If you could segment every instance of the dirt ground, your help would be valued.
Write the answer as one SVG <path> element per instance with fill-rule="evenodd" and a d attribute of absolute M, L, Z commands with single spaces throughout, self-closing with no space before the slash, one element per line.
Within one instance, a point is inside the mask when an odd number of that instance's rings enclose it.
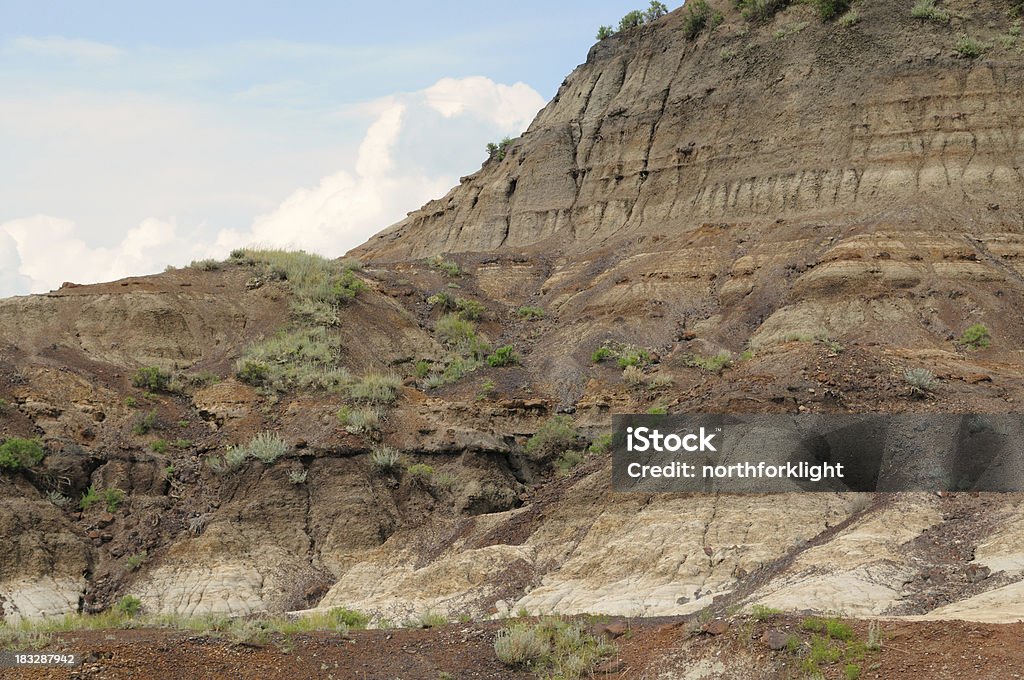
<path fill-rule="evenodd" d="M 436 629 L 355 631 L 344 637 L 327 632 L 274 638 L 265 645 L 243 644 L 197 634 L 151 629 L 70 633 L 54 637 L 54 647 L 83 654 L 87 660 L 76 669 L 0 669 L 1 678 L 151 678 L 226 679 L 301 678 L 407 680 L 536 678 L 529 669 L 511 669 L 501 664 L 494 655 L 493 640 L 502 622 L 447 625 Z M 597 678 L 803 678 L 811 634 L 801 629 L 802 618 L 775 616 L 764 622 L 742 617 L 697 626 L 690 618 L 627 620 L 628 631 L 613 641 L 619 652 L 594 671 Z M 953 622 L 882 621 L 882 648 L 856 659 L 860 678 L 899 679 L 1024 679 L 1024 623 L 1000 625 Z M 771 650 L 764 637 L 772 630 L 801 640 L 798 651 Z M 820 666 L 824 678 L 847 678 L 846 659 Z M 851 622 L 855 641 L 866 639 L 867 622 Z"/>

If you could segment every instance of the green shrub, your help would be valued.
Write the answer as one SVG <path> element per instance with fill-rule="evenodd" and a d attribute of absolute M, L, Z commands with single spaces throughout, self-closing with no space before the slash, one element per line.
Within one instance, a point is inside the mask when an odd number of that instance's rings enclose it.
<path fill-rule="evenodd" d="M 455 314 L 448 314 L 438 321 L 435 328 L 439 340 L 446 346 L 462 355 L 469 355 L 479 358 L 487 353 L 486 343 L 477 334 L 475 324 L 471 321 L 462 318 Z"/>
<path fill-rule="evenodd" d="M 668 14 L 668 9 L 666 5 L 656 0 L 651 0 L 648 9 L 644 11 L 644 23 L 649 24 Z"/>
<path fill-rule="evenodd" d="M 288 476 L 289 482 L 295 485 L 303 484 L 307 481 L 308 475 L 308 471 L 304 469 L 300 469 L 298 470 L 293 470 L 289 471 Z"/>
<path fill-rule="evenodd" d="M 528 321 L 540 320 L 545 317 L 545 310 L 542 308 L 534 306 L 521 306 L 517 311 L 518 316 Z"/>
<path fill-rule="evenodd" d="M 132 432 L 137 436 L 142 436 L 147 434 L 153 430 L 157 425 L 158 416 L 156 411 L 152 410 L 144 414 L 140 414 L 135 420 Z"/>
<path fill-rule="evenodd" d="M 654 406 L 645 411 L 649 415 L 667 415 L 667 408 L 663 406 Z"/>
<path fill-rule="evenodd" d="M 406 471 L 414 481 L 428 481 L 433 476 L 434 472 L 433 468 L 426 464 L 418 463 L 409 466 Z"/>
<path fill-rule="evenodd" d="M 734 0 L 734 5 L 738 8 L 745 19 L 749 21 L 766 21 L 772 18 L 775 14 L 784 9 L 790 4 L 792 0 Z"/>
<path fill-rule="evenodd" d="M 584 457 L 582 452 L 574 450 L 569 450 L 562 453 L 555 461 L 555 468 L 559 475 L 565 475 L 584 461 Z"/>
<path fill-rule="evenodd" d="M 103 493 L 103 498 L 107 512 L 111 513 L 115 512 L 124 501 L 126 497 L 126 493 L 122 490 L 118 488 L 108 488 Z"/>
<path fill-rule="evenodd" d="M 825 631 L 828 637 L 839 640 L 847 641 L 853 638 L 853 632 L 850 626 L 841 622 L 837 619 L 831 618 L 825 622 Z"/>
<path fill-rule="evenodd" d="M 607 25 L 602 25 L 597 29 L 596 39 L 599 41 L 603 40 L 615 34 L 614 30 L 611 26 Z M 487 149 L 490 155 L 490 148 Z"/>
<path fill-rule="evenodd" d="M 79 502 L 79 506 L 81 510 L 86 511 L 96 503 L 100 501 L 102 497 L 100 493 L 96 490 L 94 486 L 90 485 L 82 495 Z"/>
<path fill-rule="evenodd" d="M 133 554 L 126 559 L 126 566 L 131 571 L 137 570 L 145 561 L 147 557 L 147 551 L 144 550 L 139 553 Z"/>
<path fill-rule="evenodd" d="M 430 373 L 431 363 L 425 360 L 418 360 L 414 366 L 413 374 L 418 379 L 423 379 Z"/>
<path fill-rule="evenodd" d="M 151 450 L 157 453 L 165 453 L 169 450 L 169 445 L 167 441 L 163 439 L 158 439 L 151 443 Z"/>
<path fill-rule="evenodd" d="M 822 20 L 828 21 L 838 17 L 849 10 L 851 0 L 812 0 L 811 4 L 814 6 Z"/>
<path fill-rule="evenodd" d="M 709 6 L 706 0 L 691 0 L 686 3 L 683 22 L 685 36 L 692 40 L 705 30 L 714 30 L 723 20 L 723 15 Z"/>
<path fill-rule="evenodd" d="M 464 319 L 473 321 L 478 320 L 484 315 L 485 309 L 484 305 L 477 301 L 469 299 L 460 298 L 456 300 L 456 307 L 459 313 Z"/>
<path fill-rule="evenodd" d="M 623 16 L 620 20 L 618 27 L 618 31 L 623 31 L 643 25 L 644 21 L 644 13 L 640 10 L 632 10 Z M 699 2 L 701 0 L 695 0 Z"/>
<path fill-rule="evenodd" d="M 157 367 L 145 367 L 137 370 L 133 378 L 132 382 L 135 387 L 141 388 L 151 392 L 167 392 L 171 383 L 171 375 Z"/>
<path fill-rule="evenodd" d="M 511 345 L 507 345 L 496 349 L 491 355 L 486 358 L 488 364 L 492 367 L 502 367 L 519 363 L 519 359 Z"/>
<path fill-rule="evenodd" d="M 983 324 L 977 323 L 966 329 L 960 339 L 960 343 L 972 349 L 978 349 L 987 348 L 991 343 L 991 336 L 989 330 Z"/>
<path fill-rule="evenodd" d="M 844 676 L 845 680 L 858 680 L 861 676 L 861 668 L 858 664 L 850 663 L 844 666 Z"/>
<path fill-rule="evenodd" d="M 349 386 L 349 396 L 353 399 L 378 404 L 390 404 L 396 400 L 398 391 L 402 383 L 401 378 L 395 375 L 376 373 L 369 373 L 356 382 Z"/>
<path fill-rule="evenodd" d="M 578 432 L 568 415 L 557 415 L 552 417 L 540 426 L 537 431 L 527 442 L 525 448 L 527 453 L 535 457 L 542 457 L 562 452 L 573 447 L 578 437 Z"/>
<path fill-rule="evenodd" d="M 18 438 L 9 438 L 0 445 L 0 469 L 13 471 L 34 466 L 42 461 L 46 453 L 38 440 Z"/>
<path fill-rule="evenodd" d="M 262 362 L 251 360 L 241 360 L 236 369 L 237 376 L 241 381 L 254 386 L 262 386 L 268 381 L 270 374 L 270 370 L 268 365 Z"/>
<path fill-rule="evenodd" d="M 330 618 L 336 623 L 346 626 L 350 629 L 357 630 L 365 629 L 369 623 L 370 620 L 368 616 L 358 611 L 340 607 L 338 608 L 332 608 L 329 613 Z"/>
<path fill-rule="evenodd" d="M 650 355 L 647 350 L 631 345 L 626 345 L 618 354 L 618 366 L 623 369 L 629 366 L 641 367 L 650 364 Z"/>
<path fill-rule="evenodd" d="M 141 601 L 136 597 L 127 594 L 126 596 L 122 597 L 115 606 L 115 610 L 119 613 L 130 618 L 132 618 L 138 614 L 141 609 Z"/>
<path fill-rule="evenodd" d="M 980 56 L 989 49 L 989 46 L 971 37 L 966 34 L 962 34 L 954 45 L 954 49 L 961 58 L 968 58 L 972 59 Z"/>
<path fill-rule="evenodd" d="M 213 259 L 204 259 L 202 260 L 195 260 L 190 263 L 189 268 L 198 269 L 202 271 L 216 271 L 222 268 L 222 264 L 220 261 Z"/>
<path fill-rule="evenodd" d="M 509 137 L 505 137 L 500 142 L 496 143 L 491 142 L 486 145 L 486 149 L 488 156 L 488 160 L 495 160 L 500 161 L 504 160 L 510 147 L 515 140 Z M 456 265 L 456 274 L 449 274 L 456 277 L 458 274 Z"/>
<path fill-rule="evenodd" d="M 602 455 L 606 454 L 611 450 L 613 442 L 613 435 L 610 433 L 605 433 L 595 438 L 589 448 L 589 453 L 597 455 Z"/>
<path fill-rule="evenodd" d="M 950 15 L 948 11 L 936 7 L 936 0 L 917 0 L 911 10 L 911 16 L 915 18 L 924 19 L 939 23 L 948 23 L 950 20 Z"/>
<path fill-rule="evenodd" d="M 602 346 L 594 351 L 591 356 L 592 363 L 599 363 L 612 356 L 613 356 L 612 350 L 606 346 Z"/>
<path fill-rule="evenodd" d="M 437 307 L 443 310 L 454 310 L 456 305 L 455 298 L 449 293 L 442 291 L 430 296 L 426 301 L 432 306 Z"/>

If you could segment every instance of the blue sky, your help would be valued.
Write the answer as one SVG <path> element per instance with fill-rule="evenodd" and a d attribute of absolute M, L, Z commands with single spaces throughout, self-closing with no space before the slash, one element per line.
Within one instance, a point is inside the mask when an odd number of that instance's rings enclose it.
<path fill-rule="evenodd" d="M 6 162 L 0 165 L 0 296 L 47 290 L 65 280 L 88 282 L 156 271 L 200 257 L 223 257 L 230 248 L 256 242 L 340 254 L 480 167 L 485 142 L 521 132 L 570 71 L 585 59 L 598 24 L 609 23 L 640 4 L 626 1 L 486 3 L 214 2 L 0 2 L 0 143 Z"/>

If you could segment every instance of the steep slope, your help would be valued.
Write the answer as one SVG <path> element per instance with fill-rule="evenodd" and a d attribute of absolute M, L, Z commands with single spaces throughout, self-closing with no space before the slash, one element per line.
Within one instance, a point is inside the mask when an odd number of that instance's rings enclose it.
<path fill-rule="evenodd" d="M 692 234 L 705 222 L 753 221 L 758 230 L 771 231 L 776 220 L 899 226 L 899 232 L 917 229 L 973 234 L 1018 229 L 1024 214 L 1020 160 L 1024 82 L 1016 45 L 994 49 L 981 61 L 959 58 L 953 47 L 960 33 L 988 42 L 1012 30 L 1003 3 L 948 2 L 953 22 L 945 25 L 913 18 L 903 2 L 867 2 L 856 8 L 862 20 L 850 26 L 822 23 L 809 5 L 783 11 L 768 25 L 751 28 L 726 1 L 716 3 L 728 20 L 714 32 L 690 41 L 683 28 L 688 12 L 680 10 L 645 28 L 618 34 L 597 44 L 501 162 L 491 161 L 443 198 L 429 203 L 355 252 L 380 260 L 419 258 L 440 253 L 519 249 L 552 241 L 572 253 L 656 235 Z"/>
<path fill-rule="evenodd" d="M 758 497 L 611 494 L 608 456 L 599 443 L 614 413 L 648 411 L 840 412 L 845 411 L 1013 412 L 1024 396 L 1024 271 L 1021 54 L 999 1 L 948 3 L 955 16 L 947 26 L 910 18 L 909 4 L 862 0 L 854 24 L 821 23 L 807 4 L 793 5 L 766 23 L 747 23 L 724 1 L 725 24 L 691 41 L 680 30 L 686 11 L 599 43 L 503 161 L 492 160 L 458 187 L 354 251 L 365 263 L 360 273 L 297 256 L 298 264 L 332 271 L 312 298 L 300 282 L 242 252 L 225 263 L 0 302 L 0 436 L 40 438 L 48 454 L 38 467 L 0 474 L 0 525 L 16 547 L 0 557 L 0 602 L 7 620 L 106 608 L 124 594 L 137 595 L 149 613 L 229 615 L 346 605 L 393 623 L 426 613 L 480 617 L 512 611 L 672 615 L 766 603 L 786 608 L 1003 620 L 1024 619 L 1019 496 L 878 496 L 824 494 Z M 223 454 L 266 430 L 284 439 L 286 451 L 274 460 L 249 459 L 229 470 Z M 174 375 L 177 386 L 161 392 L 132 384 L 136 370 L 150 366 Z M 569 432 L 547 451 L 526 444 L 558 414 Z M 993 44 L 984 58 L 955 57 L 953 44 L 964 31 Z M 602 346 L 610 353 L 647 352 L 639 370 L 626 376 L 614 360 L 593 360 Z M 479 362 L 482 345 L 513 347 L 519 363 L 502 367 Z M 925 398 L 911 390 L 903 371 L 916 366 L 936 374 Z M 125 491 L 124 502 L 77 506 L 89 489 Z M 975 322 L 988 327 L 992 346 L 973 349 L 960 335 Z M 257 347 L 266 361 L 257 371 L 235 363 Z M 302 380 L 298 367 L 308 354 L 325 374 Z M 375 397 L 362 383 L 395 375 Z M 291 376 L 279 384 L 260 376 L 274 369 Z"/>

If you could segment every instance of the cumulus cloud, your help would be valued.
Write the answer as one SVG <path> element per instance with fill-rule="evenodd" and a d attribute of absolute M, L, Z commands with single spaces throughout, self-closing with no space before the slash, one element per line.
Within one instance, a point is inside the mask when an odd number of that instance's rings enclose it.
<path fill-rule="evenodd" d="M 201 257 L 225 257 L 232 248 L 249 245 L 301 248 L 331 256 L 340 255 L 427 201 L 441 195 L 483 160 L 485 142 L 521 132 L 544 102 L 538 93 L 525 84 L 504 85 L 479 77 L 460 79 L 447 78 L 422 91 L 387 97 L 358 106 L 359 112 L 373 116 L 356 153 L 338 160 L 339 169 L 310 186 L 296 189 L 273 209 L 252 218 L 248 227 L 212 229 L 197 224 L 183 229 L 172 219 L 146 219 L 101 246 L 84 237 L 75 221 L 41 214 L 0 223 L 0 295 L 49 290 L 66 280 L 88 283 L 159 271 L 168 263 L 182 264 Z"/>

